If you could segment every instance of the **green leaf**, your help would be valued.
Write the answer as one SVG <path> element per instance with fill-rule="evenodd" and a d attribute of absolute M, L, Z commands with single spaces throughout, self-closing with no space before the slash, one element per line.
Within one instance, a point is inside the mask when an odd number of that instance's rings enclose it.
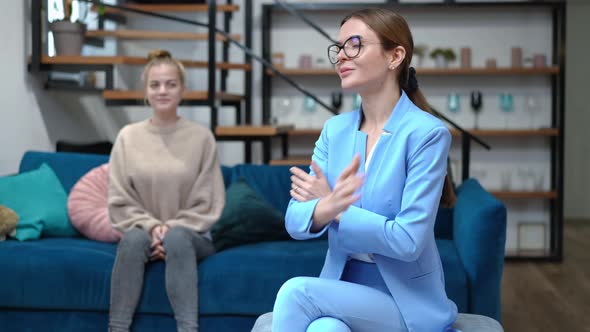
<path fill-rule="evenodd" d="M 105 6 L 101 4 L 100 6 L 99 4 L 98 10 L 98 14 L 102 16 L 106 13 L 106 9 Z"/>

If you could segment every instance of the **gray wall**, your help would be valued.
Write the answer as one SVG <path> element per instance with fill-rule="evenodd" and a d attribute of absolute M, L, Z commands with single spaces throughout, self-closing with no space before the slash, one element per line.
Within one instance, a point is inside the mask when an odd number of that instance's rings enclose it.
<path fill-rule="evenodd" d="M 587 35 L 590 30 L 590 3 L 585 0 L 569 0 L 567 14 L 567 47 L 566 64 L 565 137 L 565 166 L 564 199 L 565 217 L 571 219 L 590 219 L 590 127 L 590 101 L 588 97 L 588 80 L 590 76 L 590 43 Z"/>

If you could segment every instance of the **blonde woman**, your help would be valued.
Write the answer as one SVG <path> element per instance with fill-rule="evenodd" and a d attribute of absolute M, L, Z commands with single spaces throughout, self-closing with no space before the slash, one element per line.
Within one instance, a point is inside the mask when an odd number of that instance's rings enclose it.
<path fill-rule="evenodd" d="M 110 160 L 109 213 L 114 227 L 123 232 L 112 273 L 109 332 L 129 332 L 133 316 L 141 296 L 145 265 L 148 261 L 165 260 L 165 288 L 175 315 L 178 331 L 189 332 L 198 331 L 197 261 L 215 253 L 209 231 L 220 215 L 224 205 L 224 186 L 214 138 L 209 129 L 180 117 L 177 110 L 185 88 L 185 74 L 182 64 L 171 57 L 170 52 L 158 50 L 150 53 L 149 59 L 142 76 L 147 101 L 154 113 L 149 119 L 125 126 L 120 132 L 114 144 Z"/>

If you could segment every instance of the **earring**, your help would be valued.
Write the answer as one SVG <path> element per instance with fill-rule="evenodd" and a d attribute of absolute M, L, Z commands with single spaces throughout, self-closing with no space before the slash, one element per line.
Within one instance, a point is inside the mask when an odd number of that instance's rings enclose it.
<path fill-rule="evenodd" d="M 396 67 L 394 66 L 390 66 L 389 69 L 391 70 L 395 70 Z"/>

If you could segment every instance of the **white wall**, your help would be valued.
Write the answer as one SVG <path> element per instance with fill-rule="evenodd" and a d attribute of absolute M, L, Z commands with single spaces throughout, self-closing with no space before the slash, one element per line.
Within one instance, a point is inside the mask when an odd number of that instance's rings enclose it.
<path fill-rule="evenodd" d="M 23 152 L 30 149 L 43 150 L 53 150 L 56 139 L 66 139 L 77 141 L 93 141 L 101 139 L 114 139 L 119 128 L 129 122 L 149 116 L 149 110 L 136 107 L 126 108 L 106 108 L 99 95 L 59 92 L 42 90 L 37 77 L 26 72 L 26 60 L 30 52 L 27 45 L 30 33 L 28 1 L 14 1 L 0 12 L 0 35 L 4 44 L 4 52 L 0 56 L 5 64 L 1 67 L 0 96 L 4 105 L 0 109 L 0 142 L 4 143 L 0 157 L 0 175 L 16 172 Z M 570 1 L 568 13 L 568 44 L 566 80 L 567 87 L 566 104 L 565 217 L 590 218 L 590 206 L 588 202 L 590 183 L 588 171 L 590 164 L 589 144 L 585 141 L 586 125 L 590 116 L 586 109 L 588 104 L 584 99 L 586 78 L 590 75 L 586 56 L 589 46 L 583 35 L 588 29 L 587 17 L 590 13 L 590 5 L 580 1 Z M 242 161 L 242 151 L 240 143 L 221 143 L 220 154 L 223 163 L 232 164 Z M 168 44 L 159 42 L 153 44 L 123 43 L 119 44 L 121 52 L 136 55 L 145 55 L 148 50 L 154 47 L 168 47 Z M 253 26 L 254 48 L 257 53 L 261 54 L 260 27 L 261 4 L 271 0 L 255 1 Z M 260 121 L 260 91 L 261 87 L 260 66 L 254 65 L 254 100 L 253 107 L 255 122 Z M 122 69 L 117 78 L 120 87 L 137 84 L 139 69 Z M 208 125 L 208 115 L 202 108 L 186 107 L 182 109 L 183 115 Z M 191 48 L 181 49 L 177 56 L 187 55 L 194 59 L 203 59 L 204 47 L 198 45 Z M 234 72 L 230 77 L 230 91 L 241 91 L 243 81 L 240 74 Z M 194 71 L 191 75 L 193 88 L 197 88 L 203 81 L 204 71 Z M 242 15 L 238 12 L 233 21 L 233 31 L 243 30 Z M 231 61 L 242 61 L 242 53 L 232 47 Z M 230 124 L 234 113 L 230 111 L 220 119 L 222 124 Z M 335 81 L 326 79 L 326 86 L 332 85 Z M 131 25 L 147 24 L 131 20 Z M 278 92 L 285 84 L 277 83 Z M 195 18 L 205 22 L 207 18 Z M 497 42 L 489 41 L 490 45 Z"/>

